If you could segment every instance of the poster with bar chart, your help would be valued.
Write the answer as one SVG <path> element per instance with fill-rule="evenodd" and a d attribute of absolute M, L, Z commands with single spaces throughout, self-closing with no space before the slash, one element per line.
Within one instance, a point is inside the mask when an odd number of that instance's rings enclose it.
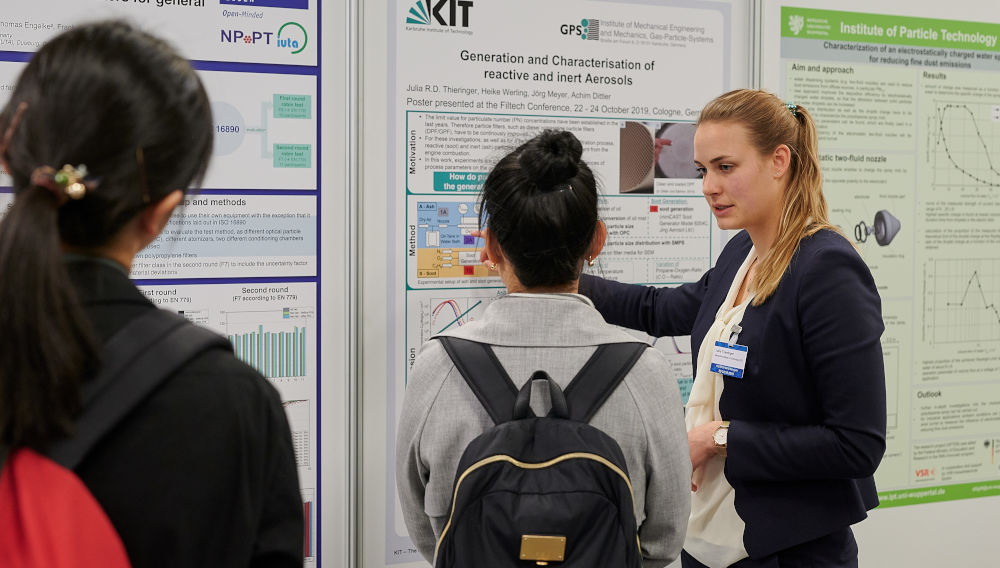
<path fill-rule="evenodd" d="M 317 408 L 315 397 L 318 370 L 316 340 L 315 283 L 276 283 L 186 285 L 170 284 L 141 286 L 143 293 L 161 307 L 179 313 L 193 323 L 210 328 L 228 338 L 237 357 L 256 369 L 273 384 L 281 396 L 292 432 L 296 459 L 305 488 L 316 474 L 316 437 L 314 433 Z"/>
<path fill-rule="evenodd" d="M 228 338 L 233 344 L 237 357 L 249 364 L 269 378 L 305 377 L 306 365 L 305 347 L 306 337 L 306 328 L 295 326 L 289 331 L 268 331 L 261 323 L 256 330 L 235 335 L 229 335 Z"/>
<path fill-rule="evenodd" d="M 315 311 L 311 308 L 296 308 L 285 307 L 278 309 L 223 311 L 221 319 L 228 339 L 232 342 L 236 356 L 272 380 L 298 380 L 307 377 L 309 369 L 307 345 L 313 341 L 312 330 Z"/>

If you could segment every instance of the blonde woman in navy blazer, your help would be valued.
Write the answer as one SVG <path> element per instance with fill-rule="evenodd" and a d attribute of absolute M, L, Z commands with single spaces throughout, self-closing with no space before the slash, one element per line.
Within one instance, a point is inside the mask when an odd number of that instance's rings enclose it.
<path fill-rule="evenodd" d="M 696 378 L 687 418 L 692 466 L 692 515 L 682 558 L 684 567 L 857 567 L 857 547 L 849 525 L 861 521 L 878 502 L 873 475 L 884 453 L 886 421 L 885 384 L 880 336 L 883 330 L 880 301 L 871 273 L 847 238 L 829 222 L 822 192 L 814 122 L 806 110 L 762 91 L 740 90 L 724 94 L 708 104 L 700 115 L 695 141 L 695 161 L 703 175 L 703 192 L 721 229 L 744 229 L 726 244 L 716 265 L 697 282 L 673 288 L 656 288 L 617 283 L 590 276 L 582 277 L 579 290 L 590 297 L 608 322 L 645 331 L 654 336 L 691 335 Z M 747 347 L 743 373 L 710 371 L 717 340 Z M 699 504 L 699 490 L 710 492 L 707 503 Z M 697 392 L 702 407 L 692 409 Z M 699 411 L 707 418 L 691 420 Z"/>

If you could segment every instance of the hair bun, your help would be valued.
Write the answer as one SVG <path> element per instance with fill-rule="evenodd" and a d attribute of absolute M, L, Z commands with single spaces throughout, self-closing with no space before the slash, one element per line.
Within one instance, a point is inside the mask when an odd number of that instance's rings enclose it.
<path fill-rule="evenodd" d="M 543 191 L 549 190 L 573 178 L 579 172 L 583 146 L 573 133 L 563 130 L 545 130 L 525 146 L 517 160 L 526 176 L 536 184 Z"/>

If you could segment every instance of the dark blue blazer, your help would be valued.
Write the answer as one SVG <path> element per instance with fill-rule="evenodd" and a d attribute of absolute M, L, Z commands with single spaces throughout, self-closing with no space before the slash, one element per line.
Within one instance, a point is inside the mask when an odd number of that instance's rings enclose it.
<path fill-rule="evenodd" d="M 883 331 L 880 299 L 870 271 L 847 239 L 831 231 L 823 230 L 803 240 L 774 294 L 761 305 L 746 309 L 738 342 L 749 347 L 744 378 L 725 377 L 720 409 L 723 419 L 730 420 L 725 475 L 735 490 L 735 508 L 746 524 L 743 543 L 752 558 L 759 558 L 836 531 L 864 519 L 878 503 L 873 475 L 885 451 L 886 417 L 885 382 L 880 337 Z M 656 288 L 613 282 L 585 275 L 580 282 L 580 292 L 590 297 L 609 323 L 642 330 L 656 337 L 691 335 L 693 365 L 697 360 L 699 347 L 752 244 L 747 232 L 740 232 L 726 245 L 716 265 L 697 282 L 674 288 Z"/>

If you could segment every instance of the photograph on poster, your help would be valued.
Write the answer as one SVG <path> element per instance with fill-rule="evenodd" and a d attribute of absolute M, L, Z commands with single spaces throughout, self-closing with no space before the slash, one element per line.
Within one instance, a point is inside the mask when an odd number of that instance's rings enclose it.
<path fill-rule="evenodd" d="M 701 177 L 694 164 L 693 141 L 696 128 L 694 123 L 646 122 L 628 120 L 624 122 L 620 129 L 619 150 L 619 192 L 625 194 L 654 194 L 655 180 L 665 178 L 697 179 Z"/>

